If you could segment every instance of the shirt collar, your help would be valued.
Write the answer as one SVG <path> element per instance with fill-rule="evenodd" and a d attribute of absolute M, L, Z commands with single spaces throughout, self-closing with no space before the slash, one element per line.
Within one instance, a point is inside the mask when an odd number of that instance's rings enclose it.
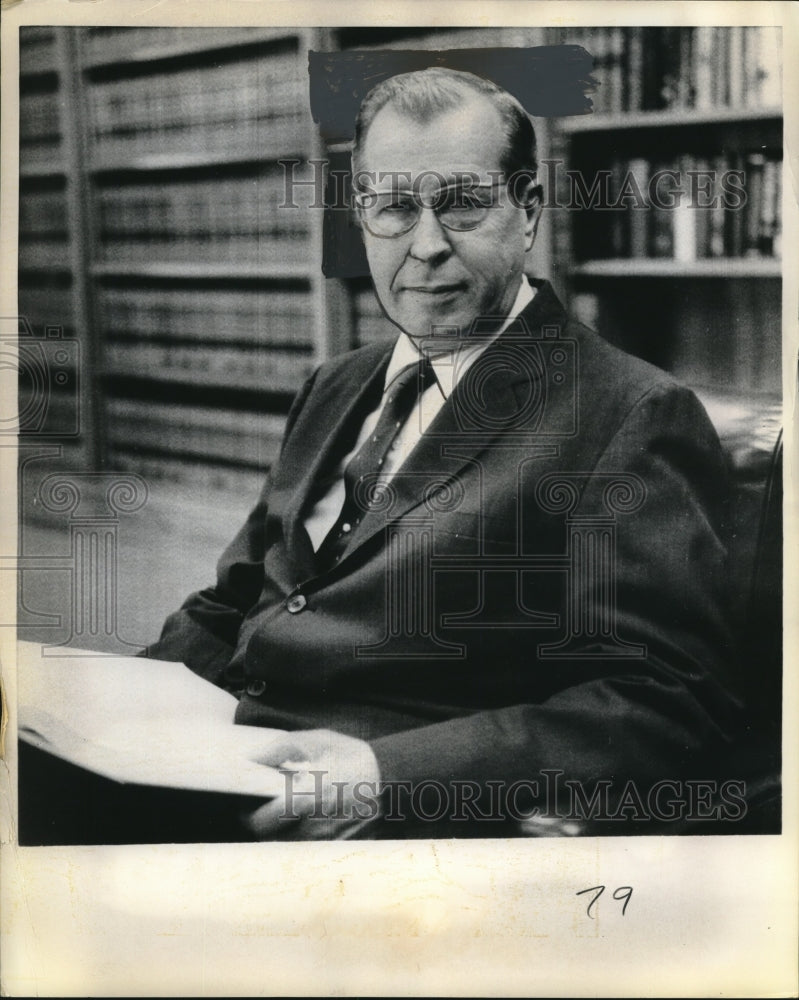
<path fill-rule="evenodd" d="M 433 356 L 431 360 L 440 391 L 445 399 L 449 397 L 460 379 L 468 368 L 482 353 L 511 323 L 527 306 L 535 296 L 536 290 L 531 285 L 526 275 L 522 275 L 520 286 L 513 304 L 502 325 L 490 339 L 483 339 L 471 346 L 458 347 L 458 365 L 453 364 L 454 351 Z M 411 338 L 402 333 L 396 343 L 385 375 L 384 392 L 403 369 L 419 360 L 420 354 Z"/>

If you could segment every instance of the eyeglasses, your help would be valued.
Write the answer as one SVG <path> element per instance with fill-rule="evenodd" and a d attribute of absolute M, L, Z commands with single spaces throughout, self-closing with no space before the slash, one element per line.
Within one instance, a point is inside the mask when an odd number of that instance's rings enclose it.
<path fill-rule="evenodd" d="M 490 209 L 499 203 L 492 190 L 507 182 L 498 180 L 492 182 L 465 186 L 460 183 L 447 185 L 438 189 L 423 201 L 420 192 L 408 190 L 372 191 L 356 193 L 354 200 L 361 220 L 369 233 L 378 238 L 395 238 L 410 232 L 418 222 L 422 208 L 429 207 L 434 211 L 439 222 L 447 229 L 458 232 L 473 230 L 484 221 Z"/>

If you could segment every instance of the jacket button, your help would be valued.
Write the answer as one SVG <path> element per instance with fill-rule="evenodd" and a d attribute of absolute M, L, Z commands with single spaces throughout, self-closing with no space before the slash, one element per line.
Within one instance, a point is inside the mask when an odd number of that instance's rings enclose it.
<path fill-rule="evenodd" d="M 262 679 L 255 679 L 247 684 L 246 691 L 249 696 L 256 697 L 260 697 L 265 691 L 267 686 L 265 681 Z"/>
<path fill-rule="evenodd" d="M 293 595 L 287 602 L 286 607 L 290 614 L 296 614 L 302 611 L 307 606 L 307 600 L 305 596 L 301 594 Z"/>

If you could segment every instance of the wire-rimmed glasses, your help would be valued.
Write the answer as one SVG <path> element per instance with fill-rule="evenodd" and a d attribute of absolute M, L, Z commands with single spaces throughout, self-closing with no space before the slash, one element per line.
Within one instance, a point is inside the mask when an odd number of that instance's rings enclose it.
<path fill-rule="evenodd" d="M 410 232 L 417 224 L 423 208 L 430 208 L 435 214 L 441 225 L 452 231 L 463 232 L 475 229 L 485 220 L 490 209 L 499 203 L 493 189 L 505 184 L 504 179 L 476 184 L 454 183 L 437 188 L 433 193 L 422 196 L 420 192 L 409 189 L 371 190 L 356 193 L 353 198 L 359 217 L 369 233 L 378 238 L 395 238 Z"/>

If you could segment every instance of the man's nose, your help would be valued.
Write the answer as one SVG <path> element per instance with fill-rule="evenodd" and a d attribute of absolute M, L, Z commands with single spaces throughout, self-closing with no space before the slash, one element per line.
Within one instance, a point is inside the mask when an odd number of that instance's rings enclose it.
<path fill-rule="evenodd" d="M 409 250 L 411 256 L 421 261 L 430 262 L 448 256 L 452 251 L 452 247 L 447 235 L 447 231 L 442 225 L 433 209 L 425 206 L 419 209 L 419 218 L 412 232 L 412 240 Z"/>

